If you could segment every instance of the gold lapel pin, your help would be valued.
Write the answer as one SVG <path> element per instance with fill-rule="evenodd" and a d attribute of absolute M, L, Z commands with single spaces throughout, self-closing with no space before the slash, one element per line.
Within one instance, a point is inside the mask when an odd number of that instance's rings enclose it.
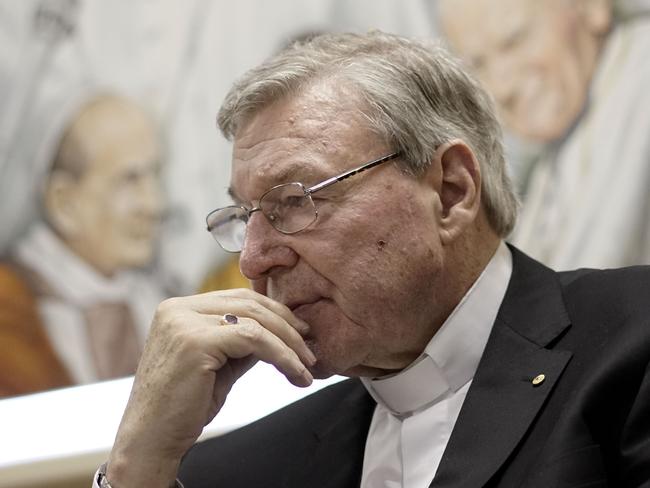
<path fill-rule="evenodd" d="M 538 375 L 532 379 L 532 384 L 535 386 L 537 386 L 541 384 L 545 381 L 545 377 L 546 378 L 544 374 L 540 374 Z"/>

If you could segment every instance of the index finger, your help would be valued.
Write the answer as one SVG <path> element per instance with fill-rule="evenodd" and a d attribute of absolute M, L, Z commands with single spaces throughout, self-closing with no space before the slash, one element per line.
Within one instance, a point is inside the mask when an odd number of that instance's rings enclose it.
<path fill-rule="evenodd" d="M 303 333 L 309 328 L 308 324 L 293 314 L 293 312 L 285 305 L 266 296 L 249 289 L 241 288 L 243 289 L 233 289 L 214 291 L 192 296 L 185 298 L 192 299 L 191 308 L 197 312 L 204 314 L 210 314 L 221 313 L 221 310 L 217 311 L 215 308 L 214 298 L 234 298 L 254 300 L 262 306 L 281 317 L 295 329 Z"/>

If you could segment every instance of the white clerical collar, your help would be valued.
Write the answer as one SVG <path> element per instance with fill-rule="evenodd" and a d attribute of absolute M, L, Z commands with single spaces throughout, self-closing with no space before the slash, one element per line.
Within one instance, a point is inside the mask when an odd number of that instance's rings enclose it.
<path fill-rule="evenodd" d="M 16 259 L 38 272 L 49 284 L 55 288 L 58 295 L 80 307 L 99 301 L 121 301 L 126 299 L 132 291 L 134 273 L 127 271 L 123 271 L 110 278 L 103 276 L 71 251 L 55 234 L 46 224 L 36 223 L 30 230 L 26 236 L 13 251 Z"/>
<path fill-rule="evenodd" d="M 406 416 L 436 403 L 449 391 L 455 392 L 464 385 L 471 381 L 475 373 L 506 290 L 512 271 L 512 254 L 502 241 L 493 257 L 481 274 L 428 344 L 420 357 L 405 369 L 394 375 L 378 378 L 361 378 L 362 382 L 374 399 L 396 415 Z"/>

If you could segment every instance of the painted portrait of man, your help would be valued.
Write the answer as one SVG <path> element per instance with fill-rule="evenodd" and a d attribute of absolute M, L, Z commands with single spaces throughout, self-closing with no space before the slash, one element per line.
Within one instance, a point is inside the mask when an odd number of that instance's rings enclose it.
<path fill-rule="evenodd" d="M 510 131 L 525 141 L 538 145 L 541 149 L 528 178 L 524 194 L 522 216 L 512 240 L 545 263 L 560 269 L 581 266 L 615 266 L 650 263 L 650 198 L 647 190 L 650 186 L 650 98 L 647 87 L 650 82 L 650 62 L 647 56 L 650 45 L 650 5 L 643 1 L 579 0 L 549 0 L 541 2 L 530 0 L 471 0 L 444 1 L 438 10 L 441 29 L 452 48 L 464 57 L 488 88 L 498 104 L 501 118 Z"/>
<path fill-rule="evenodd" d="M 165 295 L 139 271 L 152 263 L 163 204 L 160 182 L 161 146 L 155 123 L 137 103 L 121 96 L 100 94 L 83 100 L 67 121 L 41 186 L 42 215 L 12 247 L 0 269 L 0 330 L 2 349 L 0 391 L 3 395 L 23 393 L 40 389 L 121 377 L 135 372 L 153 304 Z"/>

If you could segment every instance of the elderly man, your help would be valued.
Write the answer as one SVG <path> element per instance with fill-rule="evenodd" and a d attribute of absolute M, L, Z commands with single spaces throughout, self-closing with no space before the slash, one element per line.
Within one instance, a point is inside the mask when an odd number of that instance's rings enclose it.
<path fill-rule="evenodd" d="M 24 238 L 20 239 L 0 268 L 0 396 L 18 394 L 50 388 L 126 376 L 134 373 L 149 324 L 152 310 L 164 295 L 154 282 L 139 270 L 152 262 L 162 203 L 159 178 L 160 146 L 157 130 L 151 118 L 133 101 L 119 96 L 97 94 L 80 98 L 61 132 L 56 151 L 49 159 L 42 194 L 44 221 L 35 222 Z"/>
<path fill-rule="evenodd" d="M 649 269 L 556 273 L 502 242 L 515 222 L 516 201 L 505 173 L 500 131 L 487 95 L 443 49 L 377 31 L 366 35 L 325 35 L 287 49 L 244 76 L 229 93 L 218 115 L 220 130 L 234 141 L 230 192 L 236 204 L 210 213 L 207 226 L 224 249 L 241 252 L 240 265 L 255 289 L 223 291 L 165 301 L 158 307 L 128 405 L 108 461 L 96 474 L 98 487 L 172 487 L 176 477 L 188 487 L 466 487 L 634 486 L 640 486 L 650 477 L 649 378 L 650 338 Z M 217 415 L 233 383 L 257 360 L 270 362 L 297 387 L 336 373 L 352 377 L 233 433 L 191 447 L 205 423 Z"/>
<path fill-rule="evenodd" d="M 505 123 L 517 135 L 542 146 L 542 151 L 529 176 L 520 221 L 513 236 L 513 242 L 544 263 L 558 269 L 593 266 L 611 267 L 635 264 L 650 264 L 650 192 L 650 57 L 650 1 L 641 0 L 442 0 L 437 3 L 441 27 L 453 48 L 467 60 L 495 98 Z"/>

